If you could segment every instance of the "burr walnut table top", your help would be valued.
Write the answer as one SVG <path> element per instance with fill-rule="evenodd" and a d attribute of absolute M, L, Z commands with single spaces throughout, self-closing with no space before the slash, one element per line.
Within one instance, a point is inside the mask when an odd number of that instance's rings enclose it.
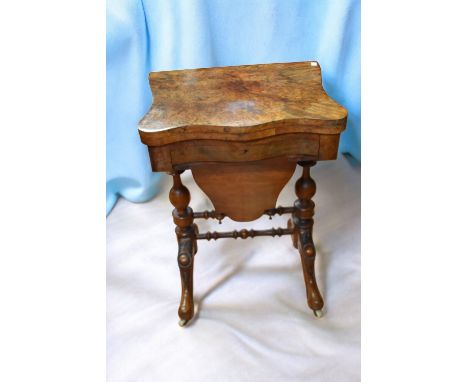
<path fill-rule="evenodd" d="M 280 135 L 297 133 L 339 135 L 345 128 L 347 114 L 346 110 L 327 95 L 322 86 L 321 70 L 317 62 L 301 62 L 251 65 L 154 72 L 150 73 L 149 79 L 153 97 L 153 104 L 148 112 L 140 122 L 139 131 L 142 142 L 149 146 L 158 146 L 193 140 L 251 141 Z"/>

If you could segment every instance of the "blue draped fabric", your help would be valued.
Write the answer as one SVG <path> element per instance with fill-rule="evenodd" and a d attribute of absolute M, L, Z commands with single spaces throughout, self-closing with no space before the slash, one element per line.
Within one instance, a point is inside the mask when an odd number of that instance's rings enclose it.
<path fill-rule="evenodd" d="M 159 175 L 151 173 L 147 150 L 138 138 L 137 123 L 151 105 L 151 94 L 147 79 L 149 71 L 264 63 L 317 60 L 321 65 L 325 90 L 349 111 L 347 130 L 342 135 L 339 151 L 349 153 L 360 161 L 360 0 L 327 1 L 321 0 L 108 0 L 107 5 L 107 214 L 120 196 L 134 202 L 146 201 L 156 195 Z"/>

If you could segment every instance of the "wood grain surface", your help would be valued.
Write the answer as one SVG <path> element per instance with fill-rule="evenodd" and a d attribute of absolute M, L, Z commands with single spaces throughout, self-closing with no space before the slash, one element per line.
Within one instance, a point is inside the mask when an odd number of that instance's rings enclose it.
<path fill-rule="evenodd" d="M 211 200 L 216 210 L 236 221 L 243 222 L 257 219 L 268 209 L 274 208 L 279 194 L 284 186 L 292 176 L 297 164 L 285 158 L 274 158 L 266 160 L 247 163 L 228 163 L 192 165 L 191 170 L 195 181 Z"/>
<path fill-rule="evenodd" d="M 150 146 L 157 146 L 181 141 L 197 139 L 210 139 L 234 141 L 244 141 L 290 133 L 338 134 L 345 129 L 347 114 L 346 110 L 327 95 L 323 89 L 321 71 L 317 62 L 303 62 L 251 65 L 154 72 L 149 75 L 150 84 L 153 95 L 153 104 L 148 112 L 140 122 L 139 129 L 142 142 Z"/>

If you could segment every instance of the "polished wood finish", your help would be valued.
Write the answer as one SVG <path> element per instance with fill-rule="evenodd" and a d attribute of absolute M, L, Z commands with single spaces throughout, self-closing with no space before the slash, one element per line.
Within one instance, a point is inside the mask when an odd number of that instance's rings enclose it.
<path fill-rule="evenodd" d="M 347 111 L 329 97 L 322 88 L 320 66 L 315 62 L 289 63 L 238 66 L 150 73 L 150 83 L 153 95 L 153 105 L 138 126 L 142 142 L 148 146 L 153 171 L 169 172 L 174 168 L 197 162 L 244 162 L 286 156 L 294 160 L 330 160 L 336 158 L 340 134 L 346 126 Z"/>
<path fill-rule="evenodd" d="M 236 239 L 239 238 L 243 239 L 252 238 L 259 236 L 280 236 L 293 234 L 293 230 L 289 228 L 272 228 L 265 230 L 244 229 L 225 232 L 217 232 L 217 231 L 202 233 L 197 234 L 197 240 L 216 240 L 222 238 L 232 238 Z"/>
<path fill-rule="evenodd" d="M 194 212 L 193 215 L 194 219 L 201 219 L 199 218 L 208 219 L 215 219 L 219 221 L 219 225 L 226 216 L 224 213 L 220 213 L 214 210 L 204 210 L 206 211 L 198 212 Z"/>
<path fill-rule="evenodd" d="M 288 157 L 291 161 L 312 160 L 331 160 L 336 159 L 338 149 L 339 135 L 331 135 L 305 134 L 300 133 L 296 134 L 288 134 L 251 141 L 236 141 L 202 140 L 186 141 L 155 147 L 148 147 L 153 172 L 169 172 L 174 168 L 190 168 L 190 163 L 216 163 L 247 162 L 278 157 Z"/>
<path fill-rule="evenodd" d="M 169 197 L 172 204 L 175 207 L 172 214 L 174 223 L 177 225 L 175 230 L 178 242 L 178 256 L 177 258 L 180 272 L 182 293 L 178 312 L 182 325 L 191 319 L 194 313 L 193 292 L 193 273 L 194 257 L 197 251 L 196 236 L 198 232 L 195 224 L 193 224 L 193 210 L 189 207 L 190 197 L 190 191 L 182 184 L 179 171 L 172 173 L 173 179 L 173 186 L 170 191 Z"/>
<path fill-rule="evenodd" d="M 243 141 L 290 133 L 303 133 L 338 134 L 345 129 L 347 111 L 327 95 L 322 86 L 322 78 L 319 64 L 313 61 L 306 62 L 267 64 L 155 72 L 150 74 L 149 79 L 153 97 L 153 105 L 140 123 L 140 134 L 143 142 L 150 146 L 158 146 L 186 140 L 205 139 Z"/>
<path fill-rule="evenodd" d="M 278 195 L 294 173 L 296 163 L 280 157 L 256 162 L 236 163 L 200 164 L 191 167 L 194 179 L 197 184 L 209 197 L 217 211 L 221 211 L 233 220 L 242 222 L 255 220 L 263 214 L 265 210 L 275 207 Z"/>
<path fill-rule="evenodd" d="M 311 134 L 295 134 L 293 135 L 268 137 L 268 138 L 245 142 L 228 141 L 222 142 L 211 140 L 198 140 L 186 142 L 181 142 L 177 145 L 177 149 L 171 151 L 171 158 L 176 163 L 202 162 L 206 161 L 227 162 L 239 162 L 256 161 L 268 158 L 291 156 L 297 156 L 298 153 L 309 156 L 317 156 L 319 152 L 319 136 Z"/>
<path fill-rule="evenodd" d="M 297 247 L 300 253 L 305 283 L 306 287 L 307 301 L 310 308 L 316 312 L 321 310 L 324 304 L 316 282 L 314 265 L 316 254 L 315 246 L 313 241 L 312 234 L 314 220 L 313 219 L 315 203 L 311 200 L 316 191 L 316 185 L 314 181 L 310 176 L 310 167 L 316 164 L 314 162 L 304 162 L 299 163 L 303 168 L 302 176 L 298 179 L 295 185 L 296 194 L 298 198 L 294 204 L 295 210 L 292 216 L 292 227 L 295 232 L 293 237 L 295 237 Z"/>
<path fill-rule="evenodd" d="M 206 210 L 201 212 L 194 212 L 193 215 L 194 219 L 201 219 L 199 218 L 208 219 L 214 219 L 218 220 L 221 225 L 221 221 L 227 216 L 223 213 L 219 213 L 214 210 Z M 265 210 L 263 214 L 269 216 L 270 221 L 273 216 L 277 215 L 281 216 L 281 215 L 294 212 L 294 207 L 285 207 L 280 206 Z"/>
<path fill-rule="evenodd" d="M 178 262 L 181 279 L 180 324 L 185 325 L 194 315 L 193 288 L 193 271 L 194 257 L 197 251 L 197 240 L 215 240 L 219 238 L 252 238 L 258 236 L 274 236 L 291 235 L 294 247 L 298 249 L 301 258 L 308 304 L 318 318 L 321 314 L 323 301 L 316 282 L 314 265 L 316 252 L 312 236 L 314 208 L 315 183 L 310 176 L 310 168 L 316 161 L 336 159 L 340 135 L 346 125 L 347 111 L 326 94 L 322 86 L 321 68 L 315 61 L 154 72 L 149 77 L 154 103 L 139 124 L 139 133 L 142 142 L 147 145 L 153 171 L 170 172 L 174 183 L 169 197 L 174 207 L 173 215 L 178 243 Z M 220 222 L 227 217 L 237 221 L 251 221 L 263 215 L 271 216 L 292 213 L 287 228 L 199 233 L 194 218 L 216 219 Z M 191 170 L 195 181 L 213 203 L 215 210 L 194 213 L 189 206 L 190 192 L 181 182 L 180 175 L 184 170 Z M 303 167 L 303 174 L 296 183 L 297 199 L 293 207 L 275 207 L 279 193 L 293 174 L 297 163 Z"/>

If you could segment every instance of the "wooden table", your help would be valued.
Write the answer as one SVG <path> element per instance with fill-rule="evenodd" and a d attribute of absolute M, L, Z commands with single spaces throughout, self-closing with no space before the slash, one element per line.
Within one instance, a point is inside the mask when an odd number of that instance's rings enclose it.
<path fill-rule="evenodd" d="M 316 191 L 315 181 L 310 177 L 310 169 L 317 161 L 336 159 L 340 134 L 346 127 L 347 111 L 328 96 L 322 86 L 321 71 L 317 61 L 238 66 L 155 72 L 148 75 L 153 96 L 153 105 L 138 125 L 142 143 L 147 144 L 153 172 L 168 172 L 174 178 L 169 197 L 175 208 L 172 212 L 178 244 L 178 258 L 182 287 L 179 311 L 180 325 L 184 326 L 194 315 L 193 288 L 193 271 L 194 257 L 197 252 L 197 240 L 291 235 L 293 244 L 299 251 L 302 263 L 308 304 L 316 317 L 321 317 L 324 303 L 316 283 L 314 265 L 316 252 L 312 236 L 314 205 L 312 198 Z M 200 233 L 193 220 L 214 218 L 220 221 L 226 217 L 239 222 L 252 221 L 265 214 L 270 216 L 291 213 L 287 228 Z M 215 207 L 213 211 L 193 212 L 189 205 L 190 191 L 182 184 L 180 174 L 186 170 L 191 170 L 195 181 L 210 199 Z M 297 164 L 303 167 L 302 175 L 295 184 L 297 199 L 291 207 L 275 207 L 279 193 L 294 173 Z"/>

